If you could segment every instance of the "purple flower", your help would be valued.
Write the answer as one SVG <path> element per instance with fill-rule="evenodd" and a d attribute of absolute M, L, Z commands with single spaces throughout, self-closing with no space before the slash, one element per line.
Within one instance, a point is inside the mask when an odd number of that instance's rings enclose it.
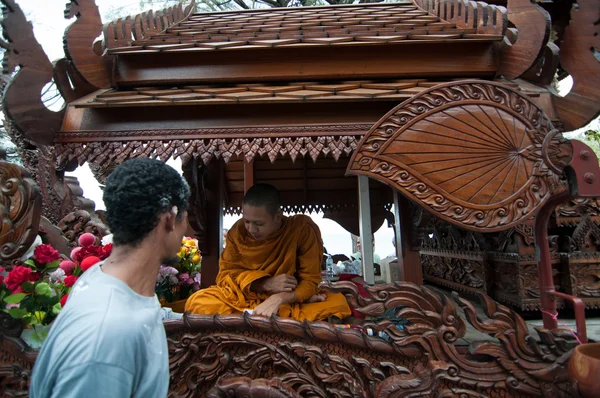
<path fill-rule="evenodd" d="M 194 283 L 192 287 L 192 291 L 196 291 L 200 289 L 200 287 L 199 283 Z"/>
<path fill-rule="evenodd" d="M 199 273 L 195 273 L 194 277 L 194 281 L 198 284 L 202 283 L 201 282 L 201 274 Z"/>

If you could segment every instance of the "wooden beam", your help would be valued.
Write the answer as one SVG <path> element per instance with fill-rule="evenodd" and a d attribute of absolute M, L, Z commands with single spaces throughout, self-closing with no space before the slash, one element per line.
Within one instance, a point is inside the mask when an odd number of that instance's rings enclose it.
<path fill-rule="evenodd" d="M 370 192 L 369 194 L 369 178 L 363 175 L 359 175 L 358 178 L 359 214 L 359 224 L 361 243 L 361 253 L 363 272 L 363 278 L 367 284 L 374 284 L 373 244 L 373 237 L 371 225 Z"/>
<path fill-rule="evenodd" d="M 248 162 L 244 161 L 244 195 L 254 184 L 255 179 L 254 176 L 254 161 Z"/>
<path fill-rule="evenodd" d="M 207 166 L 208 167 L 206 179 L 206 219 L 205 224 L 206 254 L 203 255 L 202 262 L 202 272 L 201 287 L 205 288 L 215 284 L 216 278 L 219 271 L 219 263 L 220 255 L 223 245 L 223 217 L 224 195 L 223 185 L 225 184 L 224 177 L 224 162 L 220 159 L 211 161 Z"/>
<path fill-rule="evenodd" d="M 120 54 L 116 59 L 113 82 L 120 87 L 135 87 L 167 84 L 171 86 L 212 83 L 238 83 L 268 81 L 307 81 L 321 79 L 357 79 L 431 77 L 493 77 L 497 69 L 495 42 L 478 42 L 406 43 L 379 45 L 332 46 L 297 48 L 257 49 L 253 50 L 171 53 Z"/>

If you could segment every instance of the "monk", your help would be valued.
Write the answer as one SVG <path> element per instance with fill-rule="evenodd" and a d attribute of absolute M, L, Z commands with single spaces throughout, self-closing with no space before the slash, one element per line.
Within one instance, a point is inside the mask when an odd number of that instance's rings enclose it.
<path fill-rule="evenodd" d="M 291 317 L 300 320 L 326 320 L 330 317 L 344 318 L 352 314 L 344 295 L 318 291 L 318 285 L 321 281 L 321 263 L 323 255 L 323 246 L 319 227 L 306 215 L 284 216 L 281 210 L 278 190 L 269 184 L 257 184 L 249 189 L 243 201 L 243 216 L 228 232 L 226 245 L 220 260 L 220 271 L 216 279 L 216 285 L 196 292 L 186 302 L 185 310 L 191 313 L 212 315 L 217 314 L 225 315 L 251 310 L 255 315 Z"/>

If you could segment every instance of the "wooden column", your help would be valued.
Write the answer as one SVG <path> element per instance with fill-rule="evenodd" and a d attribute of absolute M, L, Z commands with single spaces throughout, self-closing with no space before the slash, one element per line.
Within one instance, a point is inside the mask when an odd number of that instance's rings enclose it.
<path fill-rule="evenodd" d="M 411 247 L 412 219 L 410 209 L 410 203 L 408 199 L 396 191 L 394 194 L 394 202 L 396 221 L 395 226 L 396 246 L 398 262 L 401 272 L 404 276 L 404 281 L 411 282 L 419 286 L 423 284 L 422 270 L 419 251 L 413 251 Z"/>
<path fill-rule="evenodd" d="M 244 195 L 254 184 L 254 161 L 249 162 L 245 161 L 244 162 Z"/>
<path fill-rule="evenodd" d="M 369 182 L 368 177 L 359 174 L 358 179 L 359 219 L 359 226 L 361 242 L 361 253 L 363 272 L 363 279 L 369 284 L 374 284 L 373 246 L 373 238 L 371 222 L 371 212 L 370 203 Z"/>
<path fill-rule="evenodd" d="M 224 170 L 224 161 L 220 160 L 212 160 L 207 167 L 205 184 L 206 202 L 205 235 L 205 244 L 203 250 L 202 266 L 201 273 L 202 273 L 201 286 L 204 288 L 215 284 L 216 279 L 219 269 L 219 260 L 221 251 L 223 244 L 223 222 L 224 188 L 225 179 Z"/>

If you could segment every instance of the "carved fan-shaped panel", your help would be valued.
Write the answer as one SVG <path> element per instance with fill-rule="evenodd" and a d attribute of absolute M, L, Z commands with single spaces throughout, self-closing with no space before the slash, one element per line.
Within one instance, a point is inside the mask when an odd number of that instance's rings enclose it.
<path fill-rule="evenodd" d="M 572 155 L 571 143 L 562 137 L 541 110 L 525 96 L 502 84 L 482 81 L 460 81 L 433 87 L 398 106 L 381 119 L 360 142 L 348 167 L 348 174 L 363 174 L 391 185 L 418 203 L 446 220 L 470 229 L 489 231 L 505 229 L 529 217 L 558 189 L 565 189 L 560 180 L 565 166 L 570 162 Z"/>
<path fill-rule="evenodd" d="M 39 227 L 41 214 L 41 197 L 37 186 L 24 168 L 18 165 L 0 161 L 0 215 L 2 223 L 0 227 L 0 260 L 11 260 L 19 257 L 24 254 L 33 243 L 37 235 Z"/>

